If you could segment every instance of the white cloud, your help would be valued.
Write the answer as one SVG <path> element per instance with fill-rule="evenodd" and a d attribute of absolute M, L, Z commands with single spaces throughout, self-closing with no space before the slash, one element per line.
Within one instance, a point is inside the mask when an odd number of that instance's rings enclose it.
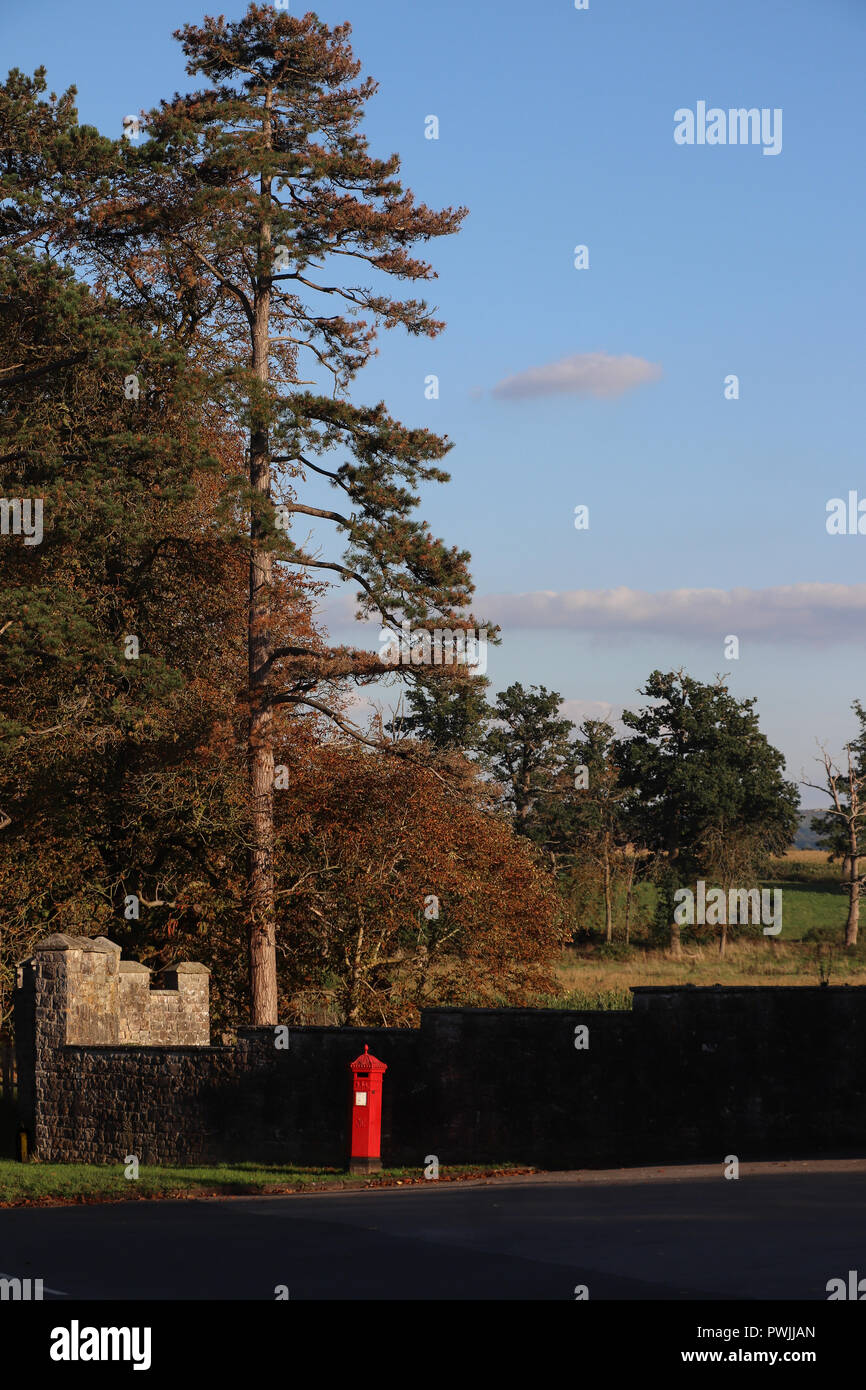
<path fill-rule="evenodd" d="M 587 719 L 609 722 L 616 730 L 620 729 L 620 719 L 623 707 L 613 705 L 606 701 L 575 698 L 563 700 L 559 711 L 560 715 L 570 720 L 578 727 Z"/>
<path fill-rule="evenodd" d="M 340 631 L 342 641 L 357 641 L 363 645 L 370 640 L 370 633 L 374 632 L 378 634 L 380 623 L 371 621 L 359 626 L 355 617 L 358 606 L 356 597 L 360 590 L 359 584 L 354 583 L 332 584 L 327 591 L 318 599 L 315 612 L 316 621 L 325 626 L 329 633 L 336 629 Z M 372 640 L 372 646 L 376 647 L 376 641 Z M 348 629 L 348 636 L 342 631 Z M 369 626 L 370 632 L 364 631 Z"/>
<path fill-rule="evenodd" d="M 866 584 L 854 585 L 807 583 L 761 589 L 680 589 L 653 593 L 624 587 L 606 590 L 542 591 L 484 596 L 476 605 L 504 628 L 562 629 L 609 635 L 643 632 L 718 640 L 719 636 L 755 634 L 769 641 L 851 642 L 853 634 L 866 619 Z"/>
<path fill-rule="evenodd" d="M 561 394 L 604 398 L 614 398 L 641 385 L 658 380 L 662 374 L 661 366 L 630 355 L 613 356 L 605 352 L 594 352 L 573 355 L 543 366 L 534 367 L 506 378 L 493 388 L 492 394 L 499 399 L 524 399 Z"/>

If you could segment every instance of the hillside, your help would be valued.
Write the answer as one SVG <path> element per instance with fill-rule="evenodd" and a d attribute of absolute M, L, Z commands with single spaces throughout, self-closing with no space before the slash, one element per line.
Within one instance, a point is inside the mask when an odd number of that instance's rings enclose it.
<path fill-rule="evenodd" d="M 811 828 L 811 820 L 818 812 L 818 807 L 798 812 L 799 823 L 797 831 L 792 842 L 794 848 L 814 850 L 820 848 L 817 835 Z"/>

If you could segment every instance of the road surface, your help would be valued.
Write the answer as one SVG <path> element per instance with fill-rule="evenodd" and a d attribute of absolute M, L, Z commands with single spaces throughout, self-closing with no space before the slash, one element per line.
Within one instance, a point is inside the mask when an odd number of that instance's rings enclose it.
<path fill-rule="evenodd" d="M 467 1299 L 574 1300 L 576 1287 L 585 1286 L 591 1300 L 776 1299 L 827 1300 L 827 1280 L 866 1269 L 866 1160 L 742 1164 L 738 1180 L 723 1178 L 723 1165 L 571 1173 L 372 1191 L 3 1210 L 0 1214 L 0 1274 L 44 1279 L 45 1299 L 274 1299 L 277 1286 L 285 1286 L 290 1299 Z"/>

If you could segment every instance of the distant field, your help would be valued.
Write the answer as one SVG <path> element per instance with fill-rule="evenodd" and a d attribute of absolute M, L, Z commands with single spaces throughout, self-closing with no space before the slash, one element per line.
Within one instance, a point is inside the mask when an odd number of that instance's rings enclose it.
<path fill-rule="evenodd" d="M 782 858 L 772 861 L 770 877 L 762 883 L 762 887 L 781 890 L 783 894 L 783 928 L 780 939 L 784 941 L 799 941 L 813 927 L 837 931 L 842 939 L 847 918 L 848 897 L 841 882 L 842 867 L 839 863 L 831 864 L 826 851 L 793 849 Z"/>
<path fill-rule="evenodd" d="M 754 928 L 731 928 L 725 959 L 720 959 L 712 929 L 705 928 L 700 941 L 688 940 L 688 929 L 684 928 L 683 959 L 677 961 L 663 948 L 648 949 L 640 937 L 656 906 L 653 885 L 642 884 L 636 898 L 635 946 L 627 953 L 616 931 L 612 948 L 603 947 L 597 935 L 593 944 L 568 948 L 556 972 L 562 995 L 543 1002 L 581 1008 L 618 1008 L 630 1006 L 629 986 L 641 985 L 693 984 L 798 985 L 821 983 L 816 945 L 802 940 L 812 927 L 829 932 L 833 947 L 821 951 L 825 973 L 828 967 L 830 983 L 866 984 L 866 945 L 855 953 L 845 953 L 843 946 L 848 900 L 840 881 L 841 865 L 831 864 L 825 851 L 794 849 L 771 862 L 771 877 L 761 882 L 761 888 L 782 890 L 782 932 L 777 938 L 764 937 Z M 864 939 L 866 935 L 866 914 L 864 910 Z"/>
<path fill-rule="evenodd" d="M 800 940 L 811 927 L 837 929 L 843 934 L 847 915 L 847 897 L 840 880 L 841 864 L 831 864 L 825 851 L 791 850 L 786 855 L 773 859 L 770 864 L 770 874 L 757 887 L 782 890 L 782 940 Z M 633 935 L 640 938 L 654 915 L 656 904 L 656 889 L 651 883 L 640 883 L 635 889 L 633 909 Z M 598 932 L 602 920 L 600 906 L 598 902 L 591 916 L 577 919 Z M 620 901 L 616 908 L 618 919 L 622 919 L 622 905 Z M 615 940 L 622 934 L 615 931 Z"/>
<path fill-rule="evenodd" d="M 641 985 L 776 985 L 791 986 L 818 985 L 821 980 L 814 949 L 803 943 L 778 944 L 766 941 L 729 944 L 725 958 L 720 960 L 716 946 L 683 946 L 683 960 L 675 960 L 662 951 L 636 951 L 628 960 L 601 959 L 595 952 L 571 948 L 566 951 L 557 970 L 557 978 L 565 995 L 544 1002 L 572 1008 L 611 1008 L 628 1007 L 628 988 Z M 830 966 L 830 984 L 866 984 L 866 957 L 860 954 L 849 960 L 841 950 Z"/>
<path fill-rule="evenodd" d="M 789 941 L 800 940 L 811 927 L 838 929 L 841 937 L 844 933 L 848 907 L 847 898 L 838 885 L 814 886 L 805 887 L 801 882 L 781 880 L 769 880 L 761 886 L 765 888 L 782 890 L 782 929 L 780 939 Z"/>
<path fill-rule="evenodd" d="M 848 899 L 840 880 L 841 864 L 831 864 L 825 850 L 794 850 L 771 862 L 770 876 L 761 883 L 762 888 L 781 890 L 783 911 L 781 941 L 798 941 L 813 927 L 837 931 L 842 938 L 847 917 Z"/>
<path fill-rule="evenodd" d="M 829 872 L 838 874 L 839 866 L 830 864 L 828 852 L 820 849 L 799 849 L 791 846 L 781 858 L 791 861 L 801 861 L 805 863 L 826 866 Z"/>

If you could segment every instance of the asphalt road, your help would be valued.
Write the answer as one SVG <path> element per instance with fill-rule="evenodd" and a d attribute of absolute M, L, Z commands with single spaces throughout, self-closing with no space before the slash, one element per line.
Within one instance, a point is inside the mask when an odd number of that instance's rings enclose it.
<path fill-rule="evenodd" d="M 866 1276 L 866 1161 L 742 1164 L 737 1181 L 723 1178 L 723 1165 L 563 1174 L 475 1183 L 294 1196 L 0 1210 L 0 1274 L 44 1279 L 46 1299 L 274 1299 L 276 1286 L 287 1286 L 290 1299 L 506 1299 L 573 1300 L 579 1284 L 597 1299 L 827 1299 L 826 1282 L 855 1268 Z"/>

